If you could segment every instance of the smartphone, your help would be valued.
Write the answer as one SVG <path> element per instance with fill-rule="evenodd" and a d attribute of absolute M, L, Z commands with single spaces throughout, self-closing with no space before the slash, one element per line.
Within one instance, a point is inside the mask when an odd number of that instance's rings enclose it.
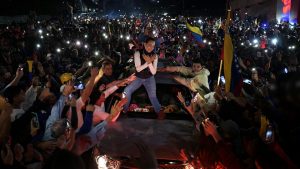
<path fill-rule="evenodd" d="M 243 82 L 249 84 L 253 83 L 252 82 L 252 81 L 248 79 L 244 79 Z"/>
<path fill-rule="evenodd" d="M 273 131 L 271 130 L 267 130 L 266 133 L 266 137 L 265 135 L 266 139 L 267 140 L 271 140 L 273 136 Z"/>
<path fill-rule="evenodd" d="M 220 76 L 220 79 L 223 84 L 225 84 L 225 77 L 224 76 Z"/>
<path fill-rule="evenodd" d="M 68 97 L 69 99 L 70 101 L 73 97 L 72 93 L 71 95 L 70 93 Z"/>
<path fill-rule="evenodd" d="M 266 141 L 271 141 L 273 137 L 273 131 L 268 129 L 266 132 L 266 136 L 264 137 L 266 137 Z"/>
<path fill-rule="evenodd" d="M 125 98 L 126 97 L 126 93 L 123 92 L 122 94 L 122 98 Z"/>
<path fill-rule="evenodd" d="M 84 85 L 81 81 L 77 83 L 74 85 L 74 88 L 78 90 L 83 90 L 84 89 Z"/>
<path fill-rule="evenodd" d="M 21 72 L 23 69 L 23 65 L 19 64 L 18 68 Z"/>
<path fill-rule="evenodd" d="M 265 141 L 269 143 L 273 141 L 274 135 L 273 129 L 272 125 L 268 125 L 265 133 Z"/>

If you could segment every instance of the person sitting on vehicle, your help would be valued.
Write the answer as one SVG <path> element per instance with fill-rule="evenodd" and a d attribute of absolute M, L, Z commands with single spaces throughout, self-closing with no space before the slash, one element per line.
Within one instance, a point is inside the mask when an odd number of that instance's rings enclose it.
<path fill-rule="evenodd" d="M 193 61 L 192 68 L 190 68 L 182 66 L 168 66 L 164 68 L 161 68 L 157 71 L 166 72 L 178 72 L 186 76 L 192 76 L 191 78 L 187 78 L 178 76 L 174 76 L 174 79 L 181 84 L 187 87 L 192 91 L 195 92 L 199 92 L 202 97 L 210 91 L 208 81 L 208 77 L 210 74 L 210 73 L 207 69 L 202 66 L 199 59 L 196 59 Z"/>

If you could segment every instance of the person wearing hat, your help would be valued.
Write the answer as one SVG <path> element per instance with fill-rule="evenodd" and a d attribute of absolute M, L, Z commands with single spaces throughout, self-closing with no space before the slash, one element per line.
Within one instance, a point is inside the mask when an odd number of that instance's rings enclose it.
<path fill-rule="evenodd" d="M 64 73 L 59 77 L 62 84 L 64 84 L 69 81 L 72 80 L 72 75 L 73 77 L 72 73 Z"/>

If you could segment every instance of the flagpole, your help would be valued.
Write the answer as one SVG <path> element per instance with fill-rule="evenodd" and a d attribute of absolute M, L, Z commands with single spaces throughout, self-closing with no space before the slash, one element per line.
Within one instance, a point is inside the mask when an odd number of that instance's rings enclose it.
<path fill-rule="evenodd" d="M 220 83 L 221 70 L 222 70 L 223 61 L 221 58 L 220 63 L 218 76 L 217 85 L 218 87 Z"/>

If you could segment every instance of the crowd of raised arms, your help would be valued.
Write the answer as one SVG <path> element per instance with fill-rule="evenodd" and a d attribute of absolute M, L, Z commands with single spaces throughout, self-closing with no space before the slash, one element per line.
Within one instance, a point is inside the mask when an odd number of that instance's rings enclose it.
<path fill-rule="evenodd" d="M 194 168 L 203 168 L 284 169 L 288 168 L 295 169 L 300 167 L 298 152 L 300 152 L 300 122 L 298 101 L 300 97 L 299 85 L 300 81 L 299 71 L 300 25 L 284 22 L 266 21 L 248 16 L 241 18 L 238 13 L 234 13 L 229 28 L 234 49 L 233 65 L 242 79 L 242 84 L 239 91 L 224 91 L 226 81 L 222 70 L 219 83 L 219 67 L 225 33 L 225 18 L 191 17 L 160 15 L 121 16 L 114 19 L 89 15 L 77 15 L 67 20 L 59 18 L 52 18 L 44 20 L 31 17 L 24 23 L 13 23 L 0 26 L 0 137 L 1 153 L 0 168 L 97 168 L 97 157 L 102 151 L 97 146 L 104 134 L 109 135 L 106 131 L 107 125 L 116 122 L 121 114 L 132 110 L 131 96 L 142 84 L 145 88 L 152 106 L 152 110 L 163 123 L 168 113 L 156 95 L 155 75 L 162 72 L 171 74 L 171 78 L 191 93 L 192 97 L 187 97 L 184 91 L 174 93 L 178 102 L 173 111 L 184 109 L 194 119 L 196 131 L 200 133 L 198 138 L 201 147 L 193 151 L 193 158 L 187 150 L 183 150 L 182 155 L 186 157 Z M 152 149 L 143 141 L 138 139 L 133 142 L 142 154 L 135 161 L 140 168 L 150 169 L 159 167 Z M 202 33 L 201 41 L 197 41 L 191 32 L 187 27 L 187 23 L 199 27 Z M 111 103 L 111 94 L 118 98 Z M 169 65 L 158 66 L 163 61 Z"/>

